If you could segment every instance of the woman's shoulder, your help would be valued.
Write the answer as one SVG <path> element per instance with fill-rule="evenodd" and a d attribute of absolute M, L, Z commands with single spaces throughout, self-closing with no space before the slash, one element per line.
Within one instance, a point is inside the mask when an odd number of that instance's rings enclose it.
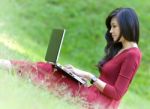
<path fill-rule="evenodd" d="M 135 48 L 130 48 L 126 53 L 125 57 L 128 58 L 132 59 L 131 60 L 131 62 L 134 58 L 135 59 L 141 60 L 142 56 L 141 50 L 139 48 L 133 47 Z"/>

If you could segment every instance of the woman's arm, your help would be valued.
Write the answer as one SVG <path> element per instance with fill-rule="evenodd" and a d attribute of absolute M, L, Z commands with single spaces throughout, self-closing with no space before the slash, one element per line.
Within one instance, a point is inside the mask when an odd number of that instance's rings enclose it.
<path fill-rule="evenodd" d="M 65 68 L 65 70 L 67 70 L 74 73 L 75 74 L 85 79 L 91 81 L 94 77 L 95 79 L 95 74 L 94 76 L 92 73 L 78 69 L 74 67 L 71 65 L 67 65 Z M 93 84 L 102 92 L 104 89 L 106 85 L 106 83 L 101 80 L 97 78 L 96 79 L 97 80 L 94 80 Z"/>
<path fill-rule="evenodd" d="M 97 79 L 94 83 L 95 86 L 105 95 L 116 100 L 118 100 L 124 95 L 128 88 L 130 83 L 131 82 L 134 75 L 138 68 L 140 61 L 141 58 L 139 57 L 135 54 L 129 54 L 124 61 L 121 67 L 121 69 L 117 79 L 114 85 L 106 84 L 106 83 L 99 79 Z M 94 75 L 88 72 L 80 70 L 76 68 L 72 67 L 72 69 L 70 68 L 68 68 L 72 70 L 71 71 L 80 76 L 89 79 L 87 80 L 91 80 L 94 76 Z"/>
<path fill-rule="evenodd" d="M 140 63 L 141 57 L 139 56 L 135 53 L 132 53 L 128 54 L 124 60 L 124 61 L 121 67 L 120 72 L 114 85 L 107 84 L 103 91 L 103 95 L 104 93 L 105 95 L 114 99 L 119 100 L 126 92 L 127 91 L 130 84 L 138 68 Z"/>

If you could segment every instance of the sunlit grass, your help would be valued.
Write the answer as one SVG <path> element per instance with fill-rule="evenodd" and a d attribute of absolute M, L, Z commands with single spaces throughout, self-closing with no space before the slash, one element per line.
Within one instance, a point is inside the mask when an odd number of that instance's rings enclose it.
<path fill-rule="evenodd" d="M 26 79 L 20 78 L 14 73 L 3 71 L 1 69 L 0 74 L 0 109 L 82 109 L 81 104 L 77 103 L 75 103 L 75 99 L 73 102 L 69 95 L 67 95 L 67 94 L 62 97 L 58 96 L 57 93 L 52 93 L 52 91 L 49 91 L 39 86 L 33 85 L 29 79 Z"/>
<path fill-rule="evenodd" d="M 0 44 L 1 43 L 10 49 L 11 49 L 21 54 L 25 54 L 27 51 L 28 50 L 24 50 L 26 49 L 22 47 L 21 44 L 19 44 L 9 36 L 5 34 L 1 34 L 0 40 Z M 33 54 L 28 54 L 31 55 Z"/>
<path fill-rule="evenodd" d="M 13 39 L 14 36 L 11 36 L 5 33 L 1 33 L 3 34 L 0 34 L 0 44 L 1 44 L 12 51 L 17 53 L 21 55 L 26 55 L 27 56 L 34 57 L 34 59 L 42 59 L 42 57 L 41 58 L 38 54 L 37 56 L 36 53 L 35 54 L 31 48 L 24 47 L 22 44 L 23 43 L 25 43 L 23 42 L 29 39 L 24 39 L 23 37 L 23 40 L 19 42 L 16 42 L 18 41 Z M 43 58 L 44 59 L 44 56 Z"/>

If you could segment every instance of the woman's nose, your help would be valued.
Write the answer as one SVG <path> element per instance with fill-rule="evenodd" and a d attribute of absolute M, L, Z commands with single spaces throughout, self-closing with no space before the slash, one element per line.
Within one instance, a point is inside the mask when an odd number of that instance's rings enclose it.
<path fill-rule="evenodd" d="M 112 33 L 112 27 L 109 32 Z"/>

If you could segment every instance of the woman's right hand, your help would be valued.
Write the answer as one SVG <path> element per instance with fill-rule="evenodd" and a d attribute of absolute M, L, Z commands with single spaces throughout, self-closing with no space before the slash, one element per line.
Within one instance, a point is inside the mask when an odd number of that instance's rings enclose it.
<path fill-rule="evenodd" d="M 69 72 L 73 73 L 81 77 L 84 75 L 80 73 L 82 72 L 78 71 L 80 70 L 78 69 L 73 66 L 69 64 L 70 65 L 66 65 L 64 66 L 64 70 L 65 70 Z"/>
<path fill-rule="evenodd" d="M 88 79 L 89 81 L 89 77 L 90 79 L 92 74 L 88 72 L 78 69 L 71 65 L 67 65 L 64 67 L 64 71 L 65 69 L 66 71 L 74 73 L 76 75 L 80 76 L 82 78 L 87 80 Z"/>

